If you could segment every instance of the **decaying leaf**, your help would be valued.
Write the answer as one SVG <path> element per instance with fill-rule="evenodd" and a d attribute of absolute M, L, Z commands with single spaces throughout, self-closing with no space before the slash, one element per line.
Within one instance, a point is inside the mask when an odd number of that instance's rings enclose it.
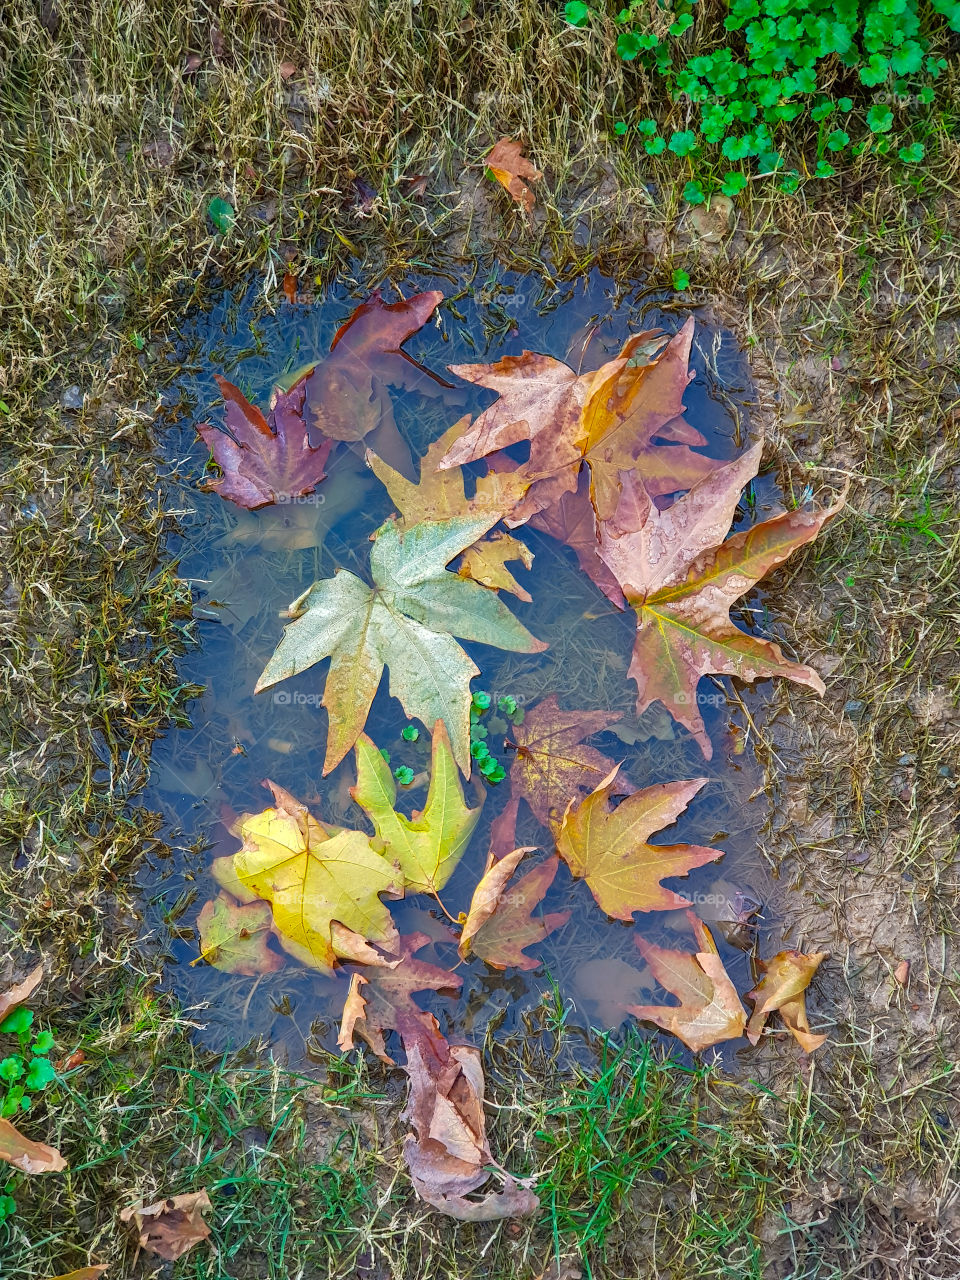
<path fill-rule="evenodd" d="M 532 568 L 534 555 L 523 542 L 511 535 L 495 532 L 485 539 L 475 544 L 463 554 L 458 570 L 459 576 L 471 579 L 492 590 L 504 590 L 529 603 L 533 597 L 516 580 L 506 566 L 506 561 L 520 561 L 526 569 Z"/>
<path fill-rule="evenodd" d="M 635 911 L 669 910 L 690 906 L 689 901 L 660 883 L 665 876 L 686 876 L 690 870 L 723 857 L 723 850 L 693 845 L 650 845 L 649 836 L 674 822 L 706 782 L 707 778 L 649 786 L 628 796 L 613 809 L 610 802 L 617 789 L 615 768 L 590 795 L 578 803 L 573 802 L 564 814 L 556 846 L 574 876 L 584 878 L 601 908 L 611 917 L 630 922 Z"/>
<path fill-rule="evenodd" d="M 696 702 L 699 677 L 710 673 L 733 675 L 748 681 L 774 676 L 785 677 L 823 693 L 823 681 L 812 668 L 787 661 L 777 644 L 740 631 L 728 617 L 731 605 L 793 551 L 811 540 L 842 507 L 843 499 L 816 514 L 794 509 L 724 539 L 744 485 L 756 474 L 762 447 L 759 443 L 735 461 L 722 465 L 663 511 L 658 509 L 635 474 L 620 473 L 623 485 L 614 519 L 601 527 L 600 554 L 617 579 L 639 622 L 629 675 L 638 683 L 637 714 L 657 700 L 694 735 L 708 759 L 713 750 Z"/>
<path fill-rule="evenodd" d="M 267 903 L 259 901 L 246 905 L 239 905 L 225 894 L 220 894 L 217 898 L 205 903 L 197 919 L 201 948 L 201 957 L 214 967 L 223 971 L 248 976 L 274 972 L 283 967 L 284 959 L 267 945 L 273 926 L 272 910 Z"/>
<path fill-rule="evenodd" d="M 744 997 L 753 1004 L 754 1008 L 746 1028 L 746 1036 L 755 1045 L 759 1040 L 767 1019 L 772 1012 L 779 1011 L 781 1019 L 805 1052 L 809 1053 L 821 1046 L 828 1037 L 824 1034 L 811 1034 L 805 1003 L 805 992 L 816 970 L 829 953 L 825 952 L 806 954 L 796 951 L 782 951 L 766 962 L 760 962 L 762 976 L 756 987 Z"/>
<path fill-rule="evenodd" d="M 5 1161 L 24 1173 L 33 1174 L 62 1171 L 67 1167 L 67 1163 L 58 1150 L 42 1143 L 32 1141 L 21 1134 L 9 1120 L 0 1117 L 0 1161 Z"/>
<path fill-rule="evenodd" d="M 695 954 L 665 949 L 636 936 L 635 942 L 647 964 L 661 986 L 679 999 L 679 1006 L 631 1006 L 630 1011 L 638 1018 L 652 1022 L 675 1035 L 695 1052 L 720 1042 L 738 1037 L 744 1032 L 746 1016 L 736 991 L 726 972 L 708 928 L 689 911 L 690 923 L 700 950 Z"/>
<path fill-rule="evenodd" d="M 529 484 L 524 476 L 514 473 L 491 473 L 477 479 L 474 496 L 466 498 L 463 473 L 459 470 L 438 469 L 440 462 L 470 425 L 470 418 L 465 416 L 431 444 L 421 461 L 419 481 L 415 484 L 369 449 L 366 455 L 367 463 L 386 488 L 401 517 L 398 526 L 401 533 L 423 521 L 444 521 L 455 518 L 483 518 L 489 515 L 491 524 L 512 511 L 522 498 Z"/>
<path fill-rule="evenodd" d="M 536 969 L 540 959 L 524 954 L 524 948 L 539 942 L 556 929 L 567 923 L 572 913 L 565 911 L 534 918 L 532 911 L 542 901 L 555 876 L 559 862 L 555 856 L 544 860 L 517 881 L 510 889 L 506 888 L 520 861 L 530 849 L 520 848 L 498 860 L 491 853 L 484 874 L 474 892 L 461 935 L 459 953 L 463 959 L 472 952 L 498 970 L 513 967 L 523 970 Z"/>
<path fill-rule="evenodd" d="M 255 687 L 258 692 L 330 656 L 331 660 L 323 700 L 330 716 L 324 773 L 335 767 L 357 740 L 364 725 L 385 666 L 390 668 L 390 693 L 399 699 L 408 715 L 431 727 L 440 718 L 447 727 L 458 766 L 469 776 L 469 682 L 480 671 L 452 636 L 522 652 L 541 652 L 545 647 L 506 609 L 498 594 L 448 571 L 445 566 L 497 522 L 493 515 L 420 523 L 401 534 L 394 522 L 385 523 L 375 536 L 370 559 L 373 587 L 345 570 L 314 584 L 289 607 L 293 620 Z"/>
<path fill-rule="evenodd" d="M 525 799 L 542 825 L 557 827 L 570 802 L 590 792 L 610 773 L 614 763 L 583 740 L 604 730 L 621 718 L 618 712 L 575 710 L 567 711 L 559 708 L 556 694 L 551 695 L 526 711 L 522 724 L 511 729 L 511 744 L 517 751 L 510 770 L 512 796 Z M 619 779 L 615 794 L 626 795 L 635 789 L 627 779 Z"/>
<path fill-rule="evenodd" d="M 643 993 L 653 990 L 655 981 L 648 967 L 639 970 L 616 957 L 603 957 L 584 962 L 577 966 L 574 976 L 574 986 L 578 998 L 587 1001 L 602 1027 L 614 1029 L 622 1023 Z"/>
<path fill-rule="evenodd" d="M 525 179 L 532 182 L 540 180 L 543 175 L 522 153 L 523 145 L 519 142 L 502 137 L 487 154 L 485 161 L 487 167 L 496 179 L 523 209 L 527 215 L 531 215 L 535 202 L 534 192 L 527 186 Z"/>
<path fill-rule="evenodd" d="M 433 732 L 430 782 L 425 807 L 408 818 L 395 810 L 396 784 L 388 764 L 369 737 L 361 735 L 356 744 L 357 782 L 351 790 L 352 797 L 366 812 L 376 830 L 376 847 L 390 862 L 399 864 L 407 891 L 435 893 L 444 887 L 463 854 L 480 814 L 481 806 L 470 809 L 465 802 L 459 773 L 443 721 L 437 721 Z"/>
<path fill-rule="evenodd" d="M 268 781 L 276 805 L 243 820 L 240 829 L 243 846 L 232 858 L 237 878 L 247 892 L 271 904 L 274 925 L 283 948 L 305 963 L 329 973 L 337 956 L 359 958 L 350 946 L 344 956 L 344 935 L 332 932 L 335 921 L 361 938 L 379 943 L 386 951 L 393 950 L 398 937 L 390 915 L 379 895 L 402 896 L 403 880 L 398 868 L 373 849 L 365 833 L 325 826 L 283 789 Z"/>
<path fill-rule="evenodd" d="M 595 511 L 589 495 L 589 476 L 582 472 L 575 492 L 565 492 L 558 501 L 533 514 L 529 521 L 529 526 L 552 537 L 570 547 L 575 553 L 581 568 L 610 601 L 620 609 L 625 607 L 623 592 L 613 573 L 601 558 L 599 552 L 600 534 Z"/>
<path fill-rule="evenodd" d="M 563 362 L 530 351 L 489 365 L 454 365 L 449 368 L 460 377 L 498 392 L 500 396 L 454 443 L 440 465 L 447 469 L 490 456 L 497 471 L 514 470 L 530 479 L 530 491 L 505 522 L 511 527 L 524 522 L 537 512 L 556 507 L 566 493 L 576 493 L 582 461 L 589 463 L 592 499 L 601 518 L 612 516 L 619 492 L 619 471 L 635 469 L 650 497 L 659 497 L 688 488 L 718 467 L 716 460 L 693 452 L 691 447 L 705 444 L 705 438 L 682 419 L 682 397 L 689 380 L 688 366 L 693 330 L 692 318 L 649 364 L 634 363 L 658 336 L 654 330 L 629 337 L 620 354 L 595 372 L 579 375 Z M 500 451 L 521 441 L 531 442 L 528 462 L 512 463 Z"/>
<path fill-rule="evenodd" d="M 386 1053 L 383 1031 L 394 1030 L 400 1033 L 408 1053 L 413 1046 L 419 1046 L 425 1060 L 431 1063 L 446 1061 L 447 1046 L 434 1017 L 419 1007 L 412 997 L 414 992 L 431 990 L 454 995 L 458 993 L 463 981 L 459 975 L 417 958 L 415 953 L 432 942 L 426 934 L 414 933 L 400 938 L 394 950 L 400 961 L 394 968 L 370 968 L 354 975 L 344 1008 L 339 1044 L 344 1051 L 354 1048 L 354 1035 L 359 1035 L 383 1062 L 393 1065 L 393 1059 Z"/>
<path fill-rule="evenodd" d="M 147 1206 L 138 1205 L 122 1210 L 120 1216 L 123 1222 L 132 1224 L 137 1234 L 140 1247 L 153 1254 L 168 1261 L 175 1261 L 210 1236 L 210 1229 L 201 1215 L 212 1208 L 208 1192 L 202 1191 L 173 1196 Z"/>
<path fill-rule="evenodd" d="M 217 375 L 216 380 L 225 401 L 227 432 L 205 423 L 196 428 L 224 474 L 202 486 L 244 508 L 255 509 L 273 503 L 282 503 L 311 493 L 325 476 L 325 467 L 332 445 L 328 439 L 315 448 L 309 443 L 303 417 L 305 391 L 303 380 L 287 391 L 276 394 L 269 420 L 254 406 L 250 404 L 236 386 Z"/>
<path fill-rule="evenodd" d="M 407 1061 L 404 1068 L 410 1080 L 410 1090 L 404 1115 L 415 1131 L 404 1140 L 404 1154 L 415 1190 L 425 1201 L 452 1218 L 469 1221 L 488 1221 L 531 1214 L 539 1207 L 538 1196 L 505 1173 L 503 1191 L 488 1193 L 478 1200 L 466 1199 L 490 1178 L 486 1166 L 494 1162 L 486 1137 L 483 1109 L 484 1082 L 479 1050 L 471 1046 L 448 1046 L 445 1058 L 438 1062 L 426 1059 L 419 1044 L 406 1045 Z"/>
<path fill-rule="evenodd" d="M 12 1011 L 27 1001 L 44 977 L 44 968 L 42 962 L 20 982 L 8 988 L 0 994 L 0 1023 Z"/>
<path fill-rule="evenodd" d="M 391 304 L 384 303 L 379 289 L 360 305 L 334 335 L 329 356 L 308 370 L 304 411 L 312 428 L 328 439 L 352 441 L 361 439 L 380 424 L 387 412 L 393 418 L 386 386 L 433 393 L 450 385 L 402 351 L 402 344 L 427 323 L 444 296 L 440 291 L 425 292 Z"/>

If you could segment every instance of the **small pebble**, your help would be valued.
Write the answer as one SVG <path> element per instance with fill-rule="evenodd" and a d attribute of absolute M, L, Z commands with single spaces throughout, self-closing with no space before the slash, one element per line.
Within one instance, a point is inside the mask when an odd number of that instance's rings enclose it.
<path fill-rule="evenodd" d="M 846 702 L 843 709 L 844 713 L 853 719 L 859 718 L 864 710 L 865 704 L 862 700 L 852 699 Z"/>

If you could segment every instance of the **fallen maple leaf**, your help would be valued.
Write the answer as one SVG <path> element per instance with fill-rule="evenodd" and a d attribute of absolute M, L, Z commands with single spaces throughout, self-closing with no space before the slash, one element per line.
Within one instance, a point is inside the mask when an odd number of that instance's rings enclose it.
<path fill-rule="evenodd" d="M 477 479 L 474 496 L 466 498 L 463 474 L 460 470 L 438 469 L 443 457 L 470 426 L 468 415 L 455 423 L 429 446 L 421 461 L 418 483 L 414 483 L 370 450 L 366 454 L 367 463 L 387 490 L 401 517 L 398 523 L 401 532 L 423 521 L 443 521 L 455 518 L 491 518 L 491 524 L 513 510 L 525 493 L 529 483 L 523 476 L 511 473 L 492 473 Z"/>
<path fill-rule="evenodd" d="M 480 671 L 452 636 L 523 652 L 539 652 L 546 648 L 508 610 L 496 593 L 447 571 L 445 566 L 497 522 L 494 515 L 420 523 L 402 533 L 389 521 L 375 535 L 370 560 L 372 587 L 345 569 L 312 586 L 290 606 L 291 622 L 256 686 L 256 693 L 328 657 L 332 658 L 322 701 L 330 716 L 324 773 L 330 772 L 355 743 L 365 723 L 385 666 L 390 666 L 390 693 L 399 699 L 408 715 L 431 727 L 439 718 L 445 722 L 458 766 L 469 777 L 469 682 Z"/>
<path fill-rule="evenodd" d="M 412 998 L 414 992 L 430 990 L 456 995 L 463 983 L 459 975 L 417 958 L 414 954 L 432 941 L 424 932 L 402 936 L 393 949 L 401 961 L 392 968 L 368 968 L 364 973 L 354 972 L 345 1005 L 338 1044 L 345 1051 L 354 1048 L 354 1035 L 360 1035 L 383 1062 L 394 1065 L 393 1059 L 386 1053 L 383 1031 L 393 1030 L 400 1032 L 408 1052 L 417 1044 L 428 1062 L 446 1061 L 446 1042 L 433 1015 L 420 1008 Z"/>
<path fill-rule="evenodd" d="M 543 175 L 522 153 L 523 147 L 520 142 L 502 138 L 491 148 L 485 159 L 486 166 L 497 180 L 523 209 L 527 216 L 531 215 L 535 202 L 535 196 L 524 180 L 539 181 Z"/>
<path fill-rule="evenodd" d="M 755 1006 L 746 1028 L 747 1037 L 753 1045 L 758 1042 L 767 1019 L 772 1012 L 779 1011 L 781 1019 L 805 1052 L 812 1052 L 826 1041 L 827 1035 L 811 1033 L 805 1005 L 804 993 L 819 965 L 829 956 L 828 952 L 806 954 L 796 951 L 782 951 L 768 961 L 758 962 L 763 976 L 745 998 Z"/>
<path fill-rule="evenodd" d="M 496 532 L 464 551 L 458 570 L 459 576 L 471 579 L 492 590 L 505 590 L 528 603 L 533 598 L 516 580 L 506 566 L 506 561 L 520 561 L 526 569 L 532 568 L 534 555 L 523 542 L 507 534 Z"/>
<path fill-rule="evenodd" d="M 44 973 L 44 968 L 42 963 L 35 967 L 23 980 L 0 993 L 0 1023 L 12 1011 L 24 1003 L 31 995 L 43 979 Z"/>
<path fill-rule="evenodd" d="M 688 364 L 693 332 L 692 317 L 649 364 L 632 363 L 657 335 L 649 330 L 629 337 L 619 356 L 592 372 L 579 375 L 562 361 L 528 351 L 489 365 L 451 365 L 450 370 L 458 376 L 498 392 L 500 397 L 457 439 L 439 465 L 445 469 L 493 455 L 496 470 L 513 470 L 531 482 L 527 495 L 505 522 L 511 527 L 526 521 L 535 513 L 558 505 L 565 494 L 577 492 L 581 462 L 590 464 L 592 498 L 601 517 L 611 516 L 619 489 L 619 471 L 636 469 L 650 497 L 661 497 L 689 487 L 719 466 L 717 460 L 692 452 L 691 445 L 703 445 L 706 438 L 682 420 L 682 395 L 689 381 Z M 512 463 L 501 451 L 522 441 L 530 441 L 529 459 L 523 464 Z"/>
<path fill-rule="evenodd" d="M 234 872 L 246 891 L 271 904 L 274 925 L 282 947 L 305 963 L 329 973 L 339 953 L 343 955 L 342 935 L 334 936 L 334 921 L 357 934 L 391 951 L 398 937 L 380 893 L 401 897 L 404 885 L 399 870 L 371 847 L 369 838 L 363 832 L 327 827 L 283 789 L 268 781 L 276 806 L 242 819 L 240 831 L 244 846 L 233 856 Z M 347 948 L 348 958 L 356 958 L 353 948 Z"/>
<path fill-rule="evenodd" d="M 246 509 L 256 509 L 272 503 L 283 502 L 311 493 L 325 476 L 325 467 L 332 445 L 330 439 L 315 448 L 309 442 L 303 419 L 305 388 L 302 380 L 288 391 L 276 393 L 269 420 L 243 396 L 237 387 L 220 376 L 215 376 L 225 402 L 227 432 L 207 423 L 199 424 L 197 429 L 223 474 L 202 486 Z"/>
<path fill-rule="evenodd" d="M 67 1167 L 67 1163 L 58 1150 L 45 1144 L 32 1141 L 21 1134 L 9 1120 L 0 1117 L 0 1160 L 7 1162 L 24 1173 L 33 1174 L 62 1171 Z"/>
<path fill-rule="evenodd" d="M 723 857 L 723 850 L 687 844 L 654 846 L 648 843 L 649 836 L 674 822 L 708 779 L 652 785 L 634 792 L 612 809 L 610 799 L 617 791 L 616 768 L 607 775 L 590 795 L 578 803 L 571 802 L 563 818 L 557 838 L 557 849 L 575 877 L 584 878 L 600 907 L 611 917 L 632 923 L 633 913 L 690 907 L 688 900 L 659 883 L 666 876 L 686 876 L 690 870 Z"/>
<path fill-rule="evenodd" d="M 248 976 L 274 972 L 283 967 L 283 958 L 266 945 L 273 926 L 272 908 L 264 901 L 239 906 L 225 894 L 219 894 L 217 898 L 205 903 L 197 919 L 201 948 L 201 957 L 214 967 L 223 971 Z"/>
<path fill-rule="evenodd" d="M 507 890 L 507 885 L 523 857 L 531 849 L 521 848 L 498 860 L 491 853 L 483 876 L 475 889 L 461 934 L 459 953 L 464 960 L 471 951 L 497 970 L 513 967 L 523 970 L 538 968 L 539 959 L 524 954 L 524 948 L 540 941 L 569 920 L 570 910 L 533 918 L 532 911 L 542 900 L 555 877 L 559 861 L 555 856 L 542 861 Z"/>
<path fill-rule="evenodd" d="M 523 722 L 512 729 L 509 743 L 517 752 L 510 770 L 512 796 L 525 799 L 543 826 L 558 825 L 570 802 L 589 792 L 610 773 L 614 763 L 582 740 L 606 729 L 621 718 L 620 712 L 574 710 L 566 711 L 559 708 L 556 694 L 552 694 L 525 712 Z M 627 795 L 634 790 L 633 784 L 624 778 L 615 794 Z"/>
<path fill-rule="evenodd" d="M 657 700 L 692 733 L 709 759 L 713 750 L 696 702 L 699 677 L 712 673 L 734 675 L 748 681 L 779 675 L 823 693 L 824 682 L 812 668 L 789 662 L 775 643 L 741 632 L 728 617 L 731 605 L 770 570 L 811 539 L 843 507 L 843 497 L 833 506 L 814 514 L 794 509 L 724 539 L 744 485 L 756 474 L 762 447 L 760 442 L 735 461 L 722 465 L 664 510 L 659 510 L 634 475 L 622 473 L 623 487 L 613 522 L 601 526 L 600 554 L 621 585 L 625 597 L 638 616 L 638 628 L 629 673 L 638 685 L 637 714 Z"/>
<path fill-rule="evenodd" d="M 372 821 L 376 831 L 376 847 L 390 862 L 399 864 L 408 891 L 435 893 L 444 887 L 466 848 L 481 811 L 481 805 L 471 809 L 465 803 L 460 777 L 443 721 L 437 721 L 433 731 L 430 782 L 425 807 L 408 818 L 395 810 L 396 785 L 388 764 L 369 737 L 361 735 L 356 744 L 357 782 L 350 793 Z"/>
<path fill-rule="evenodd" d="M 210 1228 L 203 1220 L 202 1213 L 212 1208 L 208 1192 L 202 1191 L 174 1196 L 147 1206 L 138 1205 L 122 1210 L 120 1216 L 123 1222 L 132 1223 L 137 1234 L 139 1246 L 148 1252 L 168 1261 L 173 1261 L 181 1257 L 210 1235 Z"/>
<path fill-rule="evenodd" d="M 426 292 L 391 304 L 384 303 L 379 289 L 360 305 L 336 332 L 328 357 L 308 369 L 305 409 L 312 427 L 328 439 L 352 441 L 361 439 L 380 423 L 387 411 L 392 415 L 386 385 L 417 391 L 435 391 L 437 386 L 448 389 L 450 385 L 402 351 L 402 344 L 428 321 L 443 298 L 441 291 Z"/>
<path fill-rule="evenodd" d="M 652 1022 L 675 1035 L 694 1052 L 723 1041 L 736 1038 L 743 1033 L 746 1016 L 736 991 L 725 970 L 710 931 L 692 912 L 687 912 L 700 950 L 695 954 L 665 949 L 636 936 L 635 943 L 657 981 L 680 1001 L 679 1006 L 630 1006 L 629 1011 L 640 1019 Z"/>
<path fill-rule="evenodd" d="M 626 608 L 623 593 L 613 573 L 599 555 L 600 533 L 595 511 L 589 495 L 590 486 L 588 474 L 581 473 L 577 490 L 563 494 L 558 501 L 533 514 L 528 522 L 529 526 L 552 537 L 570 547 L 575 553 L 581 568 L 610 601 L 619 609 Z"/>
<path fill-rule="evenodd" d="M 95 1280 L 109 1269 L 107 1265 L 93 1265 L 72 1271 L 53 1278 L 51 1280 Z"/>
<path fill-rule="evenodd" d="M 574 972 L 574 986 L 577 997 L 591 1003 L 601 1026 L 614 1029 L 623 1022 L 641 992 L 651 991 L 655 983 L 649 968 L 639 970 L 616 957 L 602 957 L 579 964 Z"/>
<path fill-rule="evenodd" d="M 490 1193 L 475 1201 L 465 1198 L 484 1184 L 490 1176 L 486 1166 L 494 1162 L 486 1137 L 483 1107 L 484 1081 L 479 1050 L 467 1045 L 449 1046 L 445 1059 L 439 1062 L 426 1059 L 418 1042 L 407 1046 L 407 1061 L 404 1068 L 411 1082 L 408 1102 L 402 1118 L 409 1121 L 415 1131 L 404 1139 L 404 1156 L 416 1191 L 426 1202 L 451 1217 L 466 1221 L 486 1221 L 528 1215 L 540 1207 L 536 1194 L 504 1173 L 504 1190 Z"/>

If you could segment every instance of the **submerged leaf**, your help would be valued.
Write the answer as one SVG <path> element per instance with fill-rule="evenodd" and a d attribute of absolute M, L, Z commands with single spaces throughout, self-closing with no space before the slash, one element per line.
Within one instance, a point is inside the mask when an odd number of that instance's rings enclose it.
<path fill-rule="evenodd" d="M 248 976 L 274 972 L 283 967 L 284 959 L 267 945 L 273 926 L 272 912 L 268 903 L 259 901 L 246 905 L 238 905 L 225 894 L 220 894 L 217 898 L 204 904 L 196 922 L 200 936 L 202 958 L 214 967 L 223 971 Z"/>
<path fill-rule="evenodd" d="M 202 486 L 245 509 L 256 509 L 272 503 L 284 503 L 311 493 L 325 476 L 325 467 L 332 445 L 330 439 L 315 448 L 309 443 L 303 419 L 304 385 L 302 381 L 287 392 L 277 395 L 269 420 L 241 394 L 238 388 L 218 375 L 216 379 L 225 402 L 227 431 L 220 430 L 205 422 L 196 428 L 224 474 Z"/>
<path fill-rule="evenodd" d="M 613 522 L 602 527 L 600 554 L 617 579 L 639 622 L 629 674 L 638 684 L 637 714 L 658 699 L 673 717 L 688 728 L 709 758 L 713 750 L 696 702 L 699 677 L 710 673 L 733 675 L 748 681 L 779 675 L 823 693 L 823 681 L 812 668 L 787 661 L 777 644 L 740 631 L 729 618 L 729 607 L 753 585 L 800 546 L 814 539 L 824 524 L 842 508 L 843 500 L 815 514 L 795 509 L 737 533 L 724 542 L 743 487 L 757 471 L 762 445 L 758 444 L 734 461 L 723 465 L 664 510 L 658 509 L 635 475 L 621 474 L 623 486 Z"/>
<path fill-rule="evenodd" d="M 532 597 L 516 580 L 506 566 L 506 561 L 520 561 L 526 569 L 532 568 L 534 555 L 524 543 L 511 535 L 495 532 L 486 539 L 475 544 L 464 553 L 458 571 L 461 577 L 469 578 L 492 590 L 504 590 L 529 603 Z"/>
<path fill-rule="evenodd" d="M 664 949 L 636 935 L 635 943 L 653 974 L 664 988 L 679 999 L 679 1006 L 631 1006 L 629 1011 L 642 1020 L 651 1021 L 674 1034 L 695 1052 L 720 1042 L 738 1037 L 743 1033 L 746 1016 L 736 991 L 726 972 L 709 929 L 691 912 L 687 912 L 700 950 L 695 954 Z"/>
<path fill-rule="evenodd" d="M 334 921 L 363 938 L 377 943 L 391 951 L 397 940 L 396 928 L 379 894 L 402 895 L 402 878 L 397 868 L 372 848 L 368 837 L 362 832 L 325 827 L 285 790 L 268 782 L 277 806 L 245 818 L 239 830 L 244 844 L 233 860 L 237 877 L 247 891 L 272 904 L 274 925 L 283 948 L 307 964 L 329 973 L 342 947 L 333 934 Z"/>
<path fill-rule="evenodd" d="M 408 818 L 395 810 L 396 786 L 389 766 L 370 738 L 363 734 L 356 743 L 357 783 L 351 790 L 352 797 L 365 811 L 376 829 L 377 846 L 389 861 L 399 864 L 406 889 L 414 893 L 435 893 L 444 887 L 466 848 L 481 811 L 481 806 L 470 809 L 465 803 L 460 777 L 444 724 L 438 720 L 433 731 L 430 782 L 425 807 Z"/>
<path fill-rule="evenodd" d="M 584 878 L 601 908 L 609 915 L 631 923 L 634 913 L 690 907 L 689 901 L 661 884 L 662 879 L 669 876 L 686 876 L 690 870 L 723 857 L 723 850 L 693 845 L 650 845 L 647 838 L 675 821 L 708 779 L 654 785 L 635 792 L 611 809 L 610 800 L 617 790 L 615 768 L 590 795 L 577 804 L 572 802 L 563 818 L 556 846 L 574 876 Z"/>
<path fill-rule="evenodd" d="M 621 718 L 618 712 L 576 710 L 568 711 L 559 708 L 556 694 L 552 694 L 526 712 L 522 723 L 511 730 L 512 744 L 517 752 L 510 771 L 511 793 L 514 797 L 526 799 L 538 820 L 545 826 L 558 825 L 569 804 L 595 788 L 612 770 L 613 762 L 582 740 L 606 729 Z M 634 790 L 633 784 L 624 778 L 614 793 L 624 795 Z"/>
<path fill-rule="evenodd" d="M 390 693 L 399 699 L 407 715 L 431 727 L 439 718 L 447 727 L 459 767 L 469 776 L 469 682 L 480 671 L 452 636 L 522 652 L 541 652 L 546 646 L 531 635 L 500 600 L 497 594 L 447 571 L 446 564 L 496 523 L 497 515 L 417 524 L 403 533 L 390 521 L 377 532 L 371 553 L 372 587 L 345 570 L 312 586 L 290 608 L 294 618 L 255 687 L 258 692 L 327 658 L 331 658 L 323 702 L 330 716 L 324 773 L 335 767 L 355 743 L 365 723 L 385 666 L 390 670 Z"/>
<path fill-rule="evenodd" d="M 746 1028 L 746 1036 L 755 1045 L 759 1040 L 767 1019 L 772 1012 L 779 1011 L 781 1019 L 805 1052 L 809 1053 L 821 1046 L 828 1037 L 824 1034 L 811 1034 L 805 1003 L 805 992 L 816 970 L 829 953 L 825 952 L 806 954 L 796 951 L 782 951 L 766 962 L 760 961 L 762 976 L 755 988 L 745 996 L 755 1007 Z"/>

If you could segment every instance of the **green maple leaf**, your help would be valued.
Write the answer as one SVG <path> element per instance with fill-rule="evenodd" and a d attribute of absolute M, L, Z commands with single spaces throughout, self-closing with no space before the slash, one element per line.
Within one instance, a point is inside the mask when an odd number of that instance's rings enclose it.
<path fill-rule="evenodd" d="M 480 671 L 452 636 L 511 650 L 536 653 L 546 648 L 513 615 L 492 590 L 447 571 L 446 565 L 492 527 L 499 515 L 419 523 L 401 533 L 394 521 L 387 522 L 376 532 L 370 558 L 371 586 L 345 569 L 313 585 L 289 607 L 293 620 L 256 685 L 256 693 L 329 657 L 330 661 L 323 701 L 330 717 L 324 773 L 329 773 L 354 745 L 364 726 L 385 667 L 390 669 L 390 693 L 399 699 L 408 717 L 416 717 L 429 727 L 441 719 L 448 729 L 456 761 L 467 776 L 470 771 L 469 738 L 470 681 Z"/>
<path fill-rule="evenodd" d="M 425 808 L 408 818 L 395 810 L 396 788 L 389 766 L 369 737 L 363 733 L 356 743 L 357 783 L 350 794 L 369 816 L 376 829 L 375 846 L 388 861 L 399 863 L 407 890 L 414 892 L 436 892 L 444 887 L 463 854 L 480 814 L 480 806 L 470 809 L 465 802 L 459 774 L 444 724 L 441 720 L 436 726 L 433 737 L 430 783 Z"/>

